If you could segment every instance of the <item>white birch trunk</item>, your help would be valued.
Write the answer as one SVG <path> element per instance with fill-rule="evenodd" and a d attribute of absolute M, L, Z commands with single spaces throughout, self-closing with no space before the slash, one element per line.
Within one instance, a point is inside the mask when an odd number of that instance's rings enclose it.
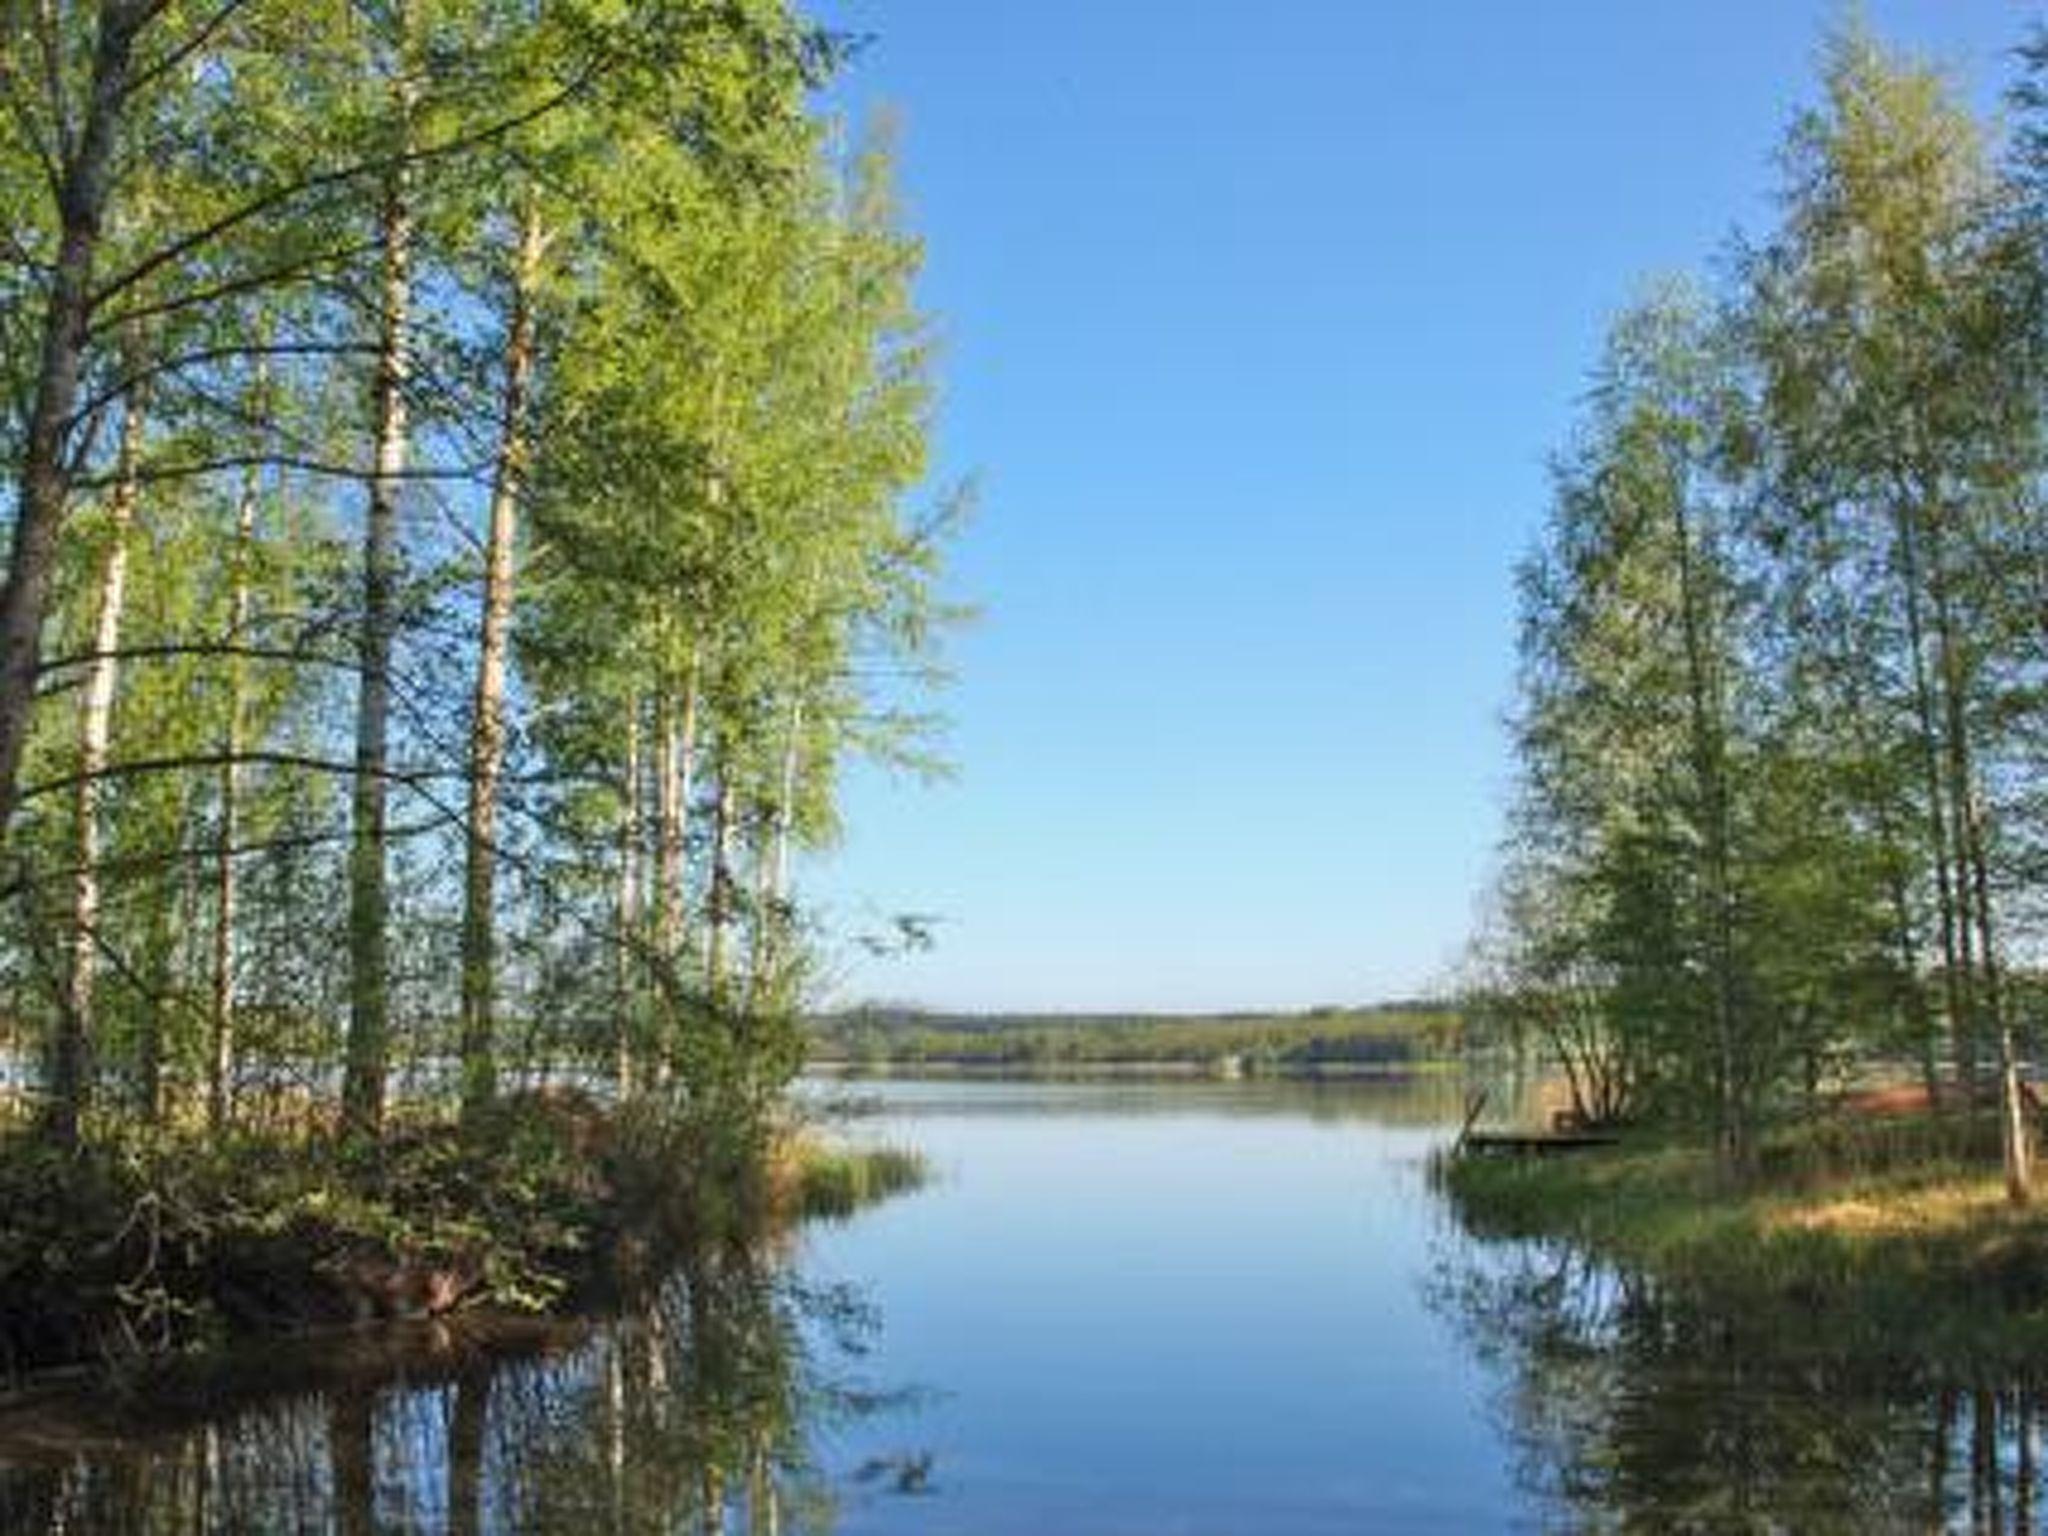
<path fill-rule="evenodd" d="M 52 1095 L 75 1120 L 90 1101 L 90 1055 L 95 1032 L 95 996 L 99 944 L 100 779 L 108 761 L 129 564 L 128 543 L 139 495 L 138 467 L 145 402 L 132 392 L 124 409 L 115 485 L 109 504 L 108 544 L 99 573 L 92 652 L 83 683 L 78 716 L 79 777 L 74 798 L 75 829 L 70 966 L 64 1015 L 59 1021 L 51 1074 Z"/>
<path fill-rule="evenodd" d="M 518 504 L 529 456 L 527 406 L 534 363 L 535 304 L 544 240 L 537 209 L 530 202 L 522 218 L 514 268 L 512 310 L 506 338 L 500 438 L 490 503 L 481 627 L 472 720 L 462 956 L 461 1037 L 464 1114 L 473 1114 L 495 1097 L 497 1077 L 493 1033 L 495 998 L 495 829 L 498 785 L 505 752 L 504 704 L 506 659 L 514 594 Z"/>
<path fill-rule="evenodd" d="M 383 263 L 378 358 L 374 394 L 374 463 L 366 515 L 350 879 L 350 1015 L 343 1100 L 343 1115 L 353 1133 L 375 1135 L 382 1127 L 389 1042 L 387 784 L 392 656 L 401 561 L 397 502 L 411 447 L 405 392 L 410 372 L 409 337 L 415 228 L 410 171 L 401 164 L 388 178 L 379 225 Z M 406 126 L 403 146 L 409 147 L 413 93 L 401 59 L 394 104 Z"/>
<path fill-rule="evenodd" d="M 616 949 L 617 1019 L 615 1086 L 622 1103 L 634 1090 L 634 1021 L 638 997 L 638 945 L 640 941 L 640 848 L 642 833 L 640 817 L 641 772 L 640 761 L 640 701 L 636 696 L 628 703 L 620 850 L 620 878 L 617 898 L 618 932 Z"/>
<path fill-rule="evenodd" d="M 215 870 L 215 923 L 212 952 L 208 1055 L 208 1125 L 216 1135 L 226 1127 L 233 1113 L 232 1090 L 235 1044 L 235 942 L 239 902 L 238 862 L 235 850 L 240 834 L 242 766 L 239 761 L 246 735 L 243 664 L 233 649 L 228 657 L 222 766 L 219 781 L 220 815 Z M 237 503 L 233 585 L 230 600 L 227 641 L 231 648 L 246 645 L 251 603 L 248 569 L 253 552 L 260 471 L 253 465 L 245 473 Z M 259 405 L 264 388 L 260 372 L 254 394 Z"/>

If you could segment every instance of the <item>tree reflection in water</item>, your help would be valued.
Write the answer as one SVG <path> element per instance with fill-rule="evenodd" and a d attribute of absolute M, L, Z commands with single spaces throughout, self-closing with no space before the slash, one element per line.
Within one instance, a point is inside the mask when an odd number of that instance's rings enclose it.
<path fill-rule="evenodd" d="M 850 1373 L 877 1321 L 853 1292 L 805 1286 L 770 1254 L 727 1248 L 693 1256 L 650 1304 L 601 1323 L 547 1331 L 511 1355 L 489 1329 L 425 1328 L 323 1340 L 311 1362 L 280 1350 L 273 1372 L 296 1386 L 214 1377 L 170 1394 L 237 1402 L 213 1413 L 165 1409 L 163 1391 L 143 1398 L 155 1407 L 116 1408 L 86 1396 L 56 1395 L 0 1424 L 0 1529 L 9 1532 L 453 1532 L 744 1532 L 751 1536 L 830 1530 L 835 1518 L 833 1486 L 814 1466 L 810 1440 L 821 1427 L 901 1402 L 903 1396 L 859 1390 Z"/>
<path fill-rule="evenodd" d="M 1809 1307 L 1781 1315 L 1752 1304 L 1730 1309 L 1599 1262 L 1566 1243 L 1472 1244 L 1460 1239 L 1445 1253 L 1432 1283 L 1432 1298 L 1499 1382 L 1495 1417 L 1513 1449 L 1517 1482 L 1556 1529 L 1859 1532 L 1892 1530 L 2033 1531 L 2040 1528 L 2039 1445 L 2045 1382 L 2038 1372 L 1933 1370 L 1904 1351 L 1831 1348 Z"/>

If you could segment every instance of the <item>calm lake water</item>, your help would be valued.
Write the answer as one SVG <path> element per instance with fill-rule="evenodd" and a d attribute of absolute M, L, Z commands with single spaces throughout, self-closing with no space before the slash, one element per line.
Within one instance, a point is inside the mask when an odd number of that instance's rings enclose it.
<path fill-rule="evenodd" d="M 61 1393 L 0 1415 L 0 1531 L 491 1531 L 1296 1533 L 1525 1530 L 2034 1530 L 2037 1396 L 2018 1382 L 1904 1379 L 1867 1361 L 1811 1357 L 1769 1320 L 1721 1316 L 1555 1245 L 1481 1242 L 1464 1234 L 1426 1183 L 1426 1156 L 1452 1134 L 1458 1088 L 1433 1082 L 1329 1084 L 864 1083 L 818 1091 L 867 1102 L 854 1134 L 922 1147 L 938 1170 L 933 1186 L 837 1226 L 813 1227 L 782 1253 L 700 1256 L 640 1313 L 514 1341 L 432 1326 L 271 1350 L 138 1416 L 99 1394 Z"/>

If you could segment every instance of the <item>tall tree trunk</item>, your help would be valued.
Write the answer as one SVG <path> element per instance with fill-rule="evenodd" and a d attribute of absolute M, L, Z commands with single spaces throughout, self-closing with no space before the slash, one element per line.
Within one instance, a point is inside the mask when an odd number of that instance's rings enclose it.
<path fill-rule="evenodd" d="M 1998 957 L 1996 924 L 1990 884 L 1987 836 L 1982 799 L 1972 770 L 1971 780 L 1963 790 L 1971 920 L 1976 928 L 1983 986 L 1984 1016 L 1990 1026 L 1997 1052 L 2000 1076 L 1999 1097 L 2002 1160 L 2008 1201 L 2023 1206 L 2031 1201 L 2033 1170 L 2032 1140 L 2027 1102 L 2019 1070 L 2020 1054 L 2005 997 L 2003 969 Z"/>
<path fill-rule="evenodd" d="M 388 910 L 388 754 L 392 656 L 401 565 L 397 502 L 410 448 L 407 403 L 414 219 L 410 171 L 403 162 L 387 177 L 380 217 L 382 280 L 378 358 L 373 396 L 374 464 L 366 513 L 350 881 L 350 1016 L 343 1097 L 343 1116 L 353 1134 L 373 1136 L 382 1131 L 389 1041 Z M 404 145 L 409 145 L 412 91 L 402 65 L 393 89 Z"/>
<path fill-rule="evenodd" d="M 491 1102 L 497 1088 L 493 1046 L 494 977 L 495 825 L 497 787 L 504 756 L 505 664 L 513 599 L 517 508 L 528 458 L 527 403 L 534 360 L 534 308 L 544 241 L 537 205 L 530 199 L 522 217 L 514 266 L 512 308 L 505 344 L 501 432 L 490 507 L 482 619 L 471 735 L 466 879 L 462 950 L 461 1038 L 464 1116 L 469 1118 Z"/>
<path fill-rule="evenodd" d="M 2012 1029 L 2005 1015 L 1989 879 L 1983 812 L 1969 727 L 1968 692 L 1970 670 L 1944 582 L 1936 590 L 1936 610 L 1951 800 L 1955 812 L 1958 889 L 1965 935 L 1975 934 L 1976 967 L 1982 982 L 1982 1016 L 1992 1031 L 1999 1062 L 1999 1103 L 2002 1157 L 2008 1200 L 2015 1205 L 2026 1205 L 2031 1195 L 2031 1152 Z"/>
<path fill-rule="evenodd" d="M 733 905 L 732 847 L 736 804 L 730 763 L 720 765 L 718 794 L 715 800 L 711 858 L 706 917 L 705 983 L 708 1002 L 714 1011 L 724 1009 L 727 973 L 726 943 Z"/>
<path fill-rule="evenodd" d="M 1694 528 L 1681 488 L 1673 502 L 1683 636 L 1686 655 L 1690 747 L 1700 818 L 1711 926 L 1709 967 L 1712 979 L 1718 1085 L 1716 1112 L 1717 1145 L 1724 1173 L 1734 1174 L 1746 1169 L 1751 1154 L 1747 1104 L 1739 1079 L 1731 848 L 1726 770 L 1726 725 L 1719 682 L 1709 660 Z"/>
<path fill-rule="evenodd" d="M 1905 992 L 1898 1002 L 1909 1024 L 1929 1107 L 1938 1106 L 1941 1087 L 1939 1065 L 1940 1034 L 1921 977 L 1922 944 L 1909 885 L 1912 858 L 1909 826 L 1902 826 L 1897 805 L 1880 791 L 1868 807 L 1884 862 L 1886 896 L 1891 915 L 1889 939 Z M 1852 634 L 1840 632 L 1828 659 L 1845 686 L 1846 727 L 1858 756 L 1872 758 L 1882 755 L 1882 722 L 1875 719 L 1864 683 L 1865 662 Z"/>
<path fill-rule="evenodd" d="M 656 830 L 656 858 L 653 895 L 655 942 L 660 965 L 670 968 L 680 943 L 682 895 L 680 872 L 683 861 L 683 819 L 687 812 L 680 789 L 679 761 L 682 735 L 671 696 L 664 690 L 657 699 L 654 715 L 654 759 Z"/>
<path fill-rule="evenodd" d="M 1956 910 L 1956 944 L 1961 993 L 1970 1027 L 1972 1062 L 1981 1059 L 1985 1033 L 1979 982 L 1985 959 L 1980 955 L 1970 887 L 1971 843 L 1969 797 L 1973 777 L 1964 717 L 1959 649 L 1940 569 L 1938 544 L 1930 546 L 1936 584 L 1933 596 L 1937 686 L 1942 757 L 1946 775 L 1944 791 L 1949 824 L 1950 875 Z"/>
<path fill-rule="evenodd" d="M 655 915 L 654 949 L 660 996 L 672 1002 L 683 978 L 682 957 L 688 920 L 687 843 L 693 795 L 700 700 L 698 652 L 693 646 L 678 718 L 672 695 L 664 691 L 657 704 L 655 720 L 656 843 L 650 903 Z M 675 1058 L 674 1043 L 663 1029 L 655 1064 L 658 1083 L 665 1087 L 670 1080 Z M 672 1021 L 677 1015 L 673 1005 L 661 1009 L 660 1018 Z"/>
<path fill-rule="evenodd" d="M 1918 752 L 1920 756 L 1942 949 L 1944 999 L 1949 1022 L 1955 1076 L 1964 1101 L 1973 1102 L 1977 1095 L 1974 1030 L 1969 1011 L 1967 981 L 1962 965 L 1958 931 L 1960 896 L 1951 879 L 1952 862 L 1932 685 L 1928 676 L 1921 565 L 1916 519 L 1912 506 L 1902 498 L 1895 512 L 1895 533 L 1910 661 Z"/>
<path fill-rule="evenodd" d="M 1887 877 L 1888 895 L 1893 915 L 1892 939 L 1905 992 L 1903 1002 L 1908 1015 L 1928 1104 L 1931 1109 L 1939 1105 L 1940 1079 L 1938 1060 L 1939 1032 L 1929 1015 L 1925 990 L 1918 972 L 1920 949 L 1915 933 L 1905 881 L 1896 871 Z M 1887 861 L 1895 857 L 1896 841 L 1888 826 L 1883 832 Z"/>
<path fill-rule="evenodd" d="M 2005 1003 L 2002 970 L 1997 954 L 1981 802 L 1974 786 L 1970 792 L 1970 814 L 1972 882 L 1984 972 L 1986 1009 L 1996 1036 L 2000 1070 L 2001 1141 L 2008 1200 L 2015 1205 L 2026 1205 L 2031 1199 L 2033 1163 L 2029 1116 L 2019 1072 L 2019 1055 L 2012 1020 Z"/>
<path fill-rule="evenodd" d="M 768 991 L 772 944 L 768 927 L 772 885 L 772 813 L 768 807 L 751 808 L 742 818 L 747 828 L 741 840 L 752 871 L 752 920 L 749 926 L 746 963 L 739 1004 L 741 1016 L 752 1020 Z"/>
<path fill-rule="evenodd" d="M 134 1103 L 143 1121 L 153 1125 L 160 1122 L 165 1103 L 167 1051 L 166 1015 L 179 988 L 181 935 L 193 932 L 197 915 L 196 866 L 180 859 L 171 888 L 158 891 L 150 911 L 143 953 L 143 1005 L 137 1025 Z M 180 785 L 171 824 L 181 831 L 189 825 L 193 809 L 191 794 Z"/>
<path fill-rule="evenodd" d="M 805 724 L 805 709 L 803 699 L 799 698 L 793 702 L 781 768 L 775 827 L 774 856 L 772 888 L 775 901 L 783 905 L 789 901 L 796 804 L 802 759 L 802 737 Z"/>
<path fill-rule="evenodd" d="M 139 389 L 131 392 L 124 406 L 115 484 L 108 507 L 107 547 L 100 570 L 91 660 L 87 664 L 78 716 L 78 780 L 75 793 L 74 868 L 71 907 L 71 955 L 65 1005 L 58 1018 L 50 1065 L 50 1131 L 54 1140 L 73 1143 L 90 1097 L 92 1043 L 95 1035 L 95 989 L 98 965 L 100 896 L 100 777 L 107 766 L 126 594 L 130 537 L 139 495 L 139 459 L 146 404 Z"/>
<path fill-rule="evenodd" d="M 5 585 L 0 588 L 0 849 L 4 846 L 17 798 L 20 766 L 32 719 L 50 577 L 71 486 L 74 419 L 92 304 L 92 278 L 108 198 L 116 135 L 127 97 L 135 40 L 160 8 L 148 0 L 101 0 L 90 84 L 56 191 L 60 234 L 42 321 L 39 358 L 16 477 L 17 507 Z"/>
<path fill-rule="evenodd" d="M 680 765 L 683 733 L 676 720 L 674 699 L 664 686 L 654 709 L 654 796 L 655 832 L 649 901 L 653 914 L 653 997 L 665 1005 L 676 985 L 683 915 L 684 822 L 688 808 Z M 654 1047 L 654 1079 L 657 1087 L 665 1089 L 670 1081 L 676 1052 L 667 1021 L 673 1017 L 673 1008 L 657 1005 L 652 1012 L 650 1033 Z"/>
<path fill-rule="evenodd" d="M 780 766 L 777 796 L 770 839 L 757 852 L 753 951 L 750 960 L 747 1010 L 750 1014 L 763 992 L 773 998 L 790 928 L 789 892 L 790 864 L 805 712 L 803 698 L 793 699 Z"/>
<path fill-rule="evenodd" d="M 620 1102 L 630 1097 L 634 1087 L 635 1026 L 640 994 L 641 895 L 640 857 L 642 837 L 640 802 L 642 777 L 640 755 L 641 700 L 636 696 L 627 705 L 624 777 L 620 834 L 620 877 L 617 898 L 618 935 L 615 951 L 617 1005 L 615 1085 Z"/>
<path fill-rule="evenodd" d="M 658 800 L 660 816 L 656 901 L 659 925 L 657 940 L 663 965 L 674 967 L 683 950 L 688 924 L 687 854 L 690 816 L 695 789 L 695 770 L 701 706 L 700 649 L 693 644 L 678 718 L 666 700 L 658 714 Z"/>
<path fill-rule="evenodd" d="M 246 645 L 251 611 L 250 569 L 254 554 L 255 526 L 261 470 L 253 465 L 245 471 L 237 502 L 233 579 L 228 619 L 227 693 L 219 775 L 219 828 L 214 873 L 214 926 L 211 961 L 207 1063 L 207 1114 L 209 1129 L 217 1136 L 232 1118 L 235 1047 L 235 1002 L 236 932 L 239 913 L 239 866 L 235 849 L 241 833 L 242 757 L 247 730 L 244 668 L 237 648 Z M 261 411 L 268 381 L 260 367 L 250 401 L 252 415 Z"/>
<path fill-rule="evenodd" d="M 1938 609 L 1953 803 L 1957 813 L 1958 885 L 1964 905 L 1963 930 L 1975 934 L 1977 967 L 1982 980 L 1982 1016 L 1992 1031 L 1998 1056 L 2000 1080 L 1999 1099 L 2002 1157 L 2008 1200 L 2015 1205 L 2026 1205 L 2031 1195 L 2031 1154 L 2013 1033 L 2003 1005 L 2001 978 L 1995 950 L 1995 931 L 1981 803 L 1969 737 L 1964 695 L 1966 684 L 1960 641 L 1945 600 Z"/>

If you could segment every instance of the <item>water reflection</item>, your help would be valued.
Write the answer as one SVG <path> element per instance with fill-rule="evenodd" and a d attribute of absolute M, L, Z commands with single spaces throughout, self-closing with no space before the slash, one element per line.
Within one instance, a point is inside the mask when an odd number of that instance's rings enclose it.
<path fill-rule="evenodd" d="M 396 1532 L 744 1532 L 751 1536 L 831 1529 L 837 1500 L 811 1451 L 820 1430 L 899 1400 L 861 1387 L 854 1371 L 877 1320 L 854 1293 L 806 1286 L 774 1255 L 729 1249 L 693 1256 L 653 1302 L 612 1320 L 507 1339 L 493 1329 L 427 1327 L 341 1337 L 197 1379 L 153 1384 L 146 1413 L 88 1392 L 50 1393 L 0 1419 L 0 1529 L 10 1532 Z M 280 1396 L 279 1380 L 301 1382 Z"/>
<path fill-rule="evenodd" d="M 2041 1528 L 2040 1441 L 2048 1383 L 2039 1377 L 1945 1375 L 1866 1352 L 1827 1350 L 1811 1343 L 1809 1320 L 1753 1308 L 1733 1313 L 1590 1259 L 1568 1244 L 1457 1245 L 1432 1284 L 1435 1301 L 1497 1377 L 1496 1416 L 1513 1458 L 1516 1481 L 1549 1525 L 1576 1530 L 1865 1532 L 1879 1530 L 2033 1531 Z"/>
<path fill-rule="evenodd" d="M 990 1071 L 896 1078 L 866 1077 L 854 1072 L 812 1075 L 799 1086 L 809 1104 L 838 1117 L 887 1116 L 900 1119 L 1063 1118 L 1130 1121 L 1157 1118 L 1273 1119 L 1317 1123 L 1436 1128 L 1457 1123 L 1476 1079 L 1451 1071 L 1393 1072 L 1332 1078 L 1274 1077 L 1219 1080 L 1130 1076 L 1108 1079 L 1035 1076 Z M 1528 1080 L 1501 1073 L 1482 1078 L 1499 1113 L 1512 1114 L 1531 1092 Z"/>
<path fill-rule="evenodd" d="M 1843 1346 L 1821 1296 L 1798 1309 L 1720 1309 L 1555 1244 L 1490 1241 L 1462 1232 L 1427 1190 L 1422 1159 L 1456 1133 L 1461 1085 L 1431 1080 L 1357 1085 L 860 1085 L 885 1099 L 877 1136 L 923 1148 L 941 1173 L 927 1191 L 802 1238 L 801 1272 L 788 1254 L 719 1252 L 693 1258 L 655 1307 L 520 1342 L 426 1326 L 329 1338 L 310 1353 L 265 1350 L 255 1381 L 207 1379 L 194 1388 L 212 1411 L 182 1410 L 160 1389 L 148 1422 L 80 1396 L 0 1419 L 0 1531 L 721 1533 L 1112 1532 L 1329 1536 L 1362 1530 L 2007 1531 L 2041 1527 L 2040 1449 L 2048 1360 L 2031 1376 L 1930 1371 Z M 891 1309 L 887 1336 L 856 1294 L 806 1283 L 819 1273 L 850 1276 Z M 946 1395 L 909 1401 L 870 1382 L 941 1381 Z"/>

